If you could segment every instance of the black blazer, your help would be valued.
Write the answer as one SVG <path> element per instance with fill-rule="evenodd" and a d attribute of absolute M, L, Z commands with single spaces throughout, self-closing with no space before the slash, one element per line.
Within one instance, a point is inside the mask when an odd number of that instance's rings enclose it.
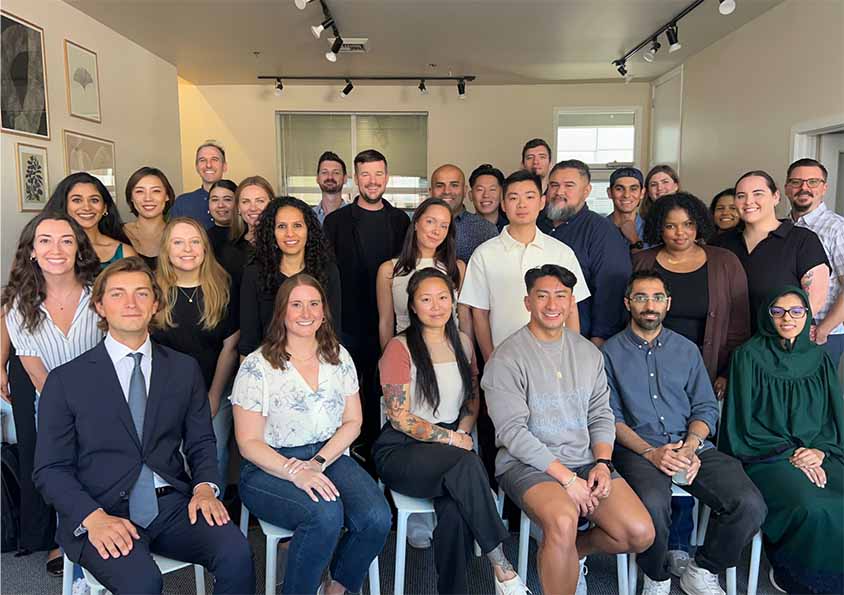
<path fill-rule="evenodd" d="M 198 364 L 193 358 L 153 342 L 152 367 L 142 445 L 135 429 L 130 410 L 107 350 L 102 342 L 91 350 L 50 372 L 40 397 L 33 481 L 43 496 L 58 512 L 59 518 L 56 540 L 72 560 L 78 560 L 86 536 L 74 537 L 73 532 L 90 513 L 101 507 L 111 515 L 118 505 L 125 511 L 131 489 L 140 474 L 143 462 L 180 492 L 189 497 L 197 483 L 218 483 L 215 442 L 205 384 Z M 187 474 L 181 444 L 192 475 Z"/>

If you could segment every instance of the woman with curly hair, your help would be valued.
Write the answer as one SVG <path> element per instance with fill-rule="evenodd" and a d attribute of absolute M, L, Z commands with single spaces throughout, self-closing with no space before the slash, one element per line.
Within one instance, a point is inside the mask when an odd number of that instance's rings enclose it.
<path fill-rule="evenodd" d="M 325 289 L 334 324 L 334 332 L 340 337 L 339 323 L 341 316 L 341 297 L 339 272 L 317 218 L 312 209 L 305 203 L 297 198 L 286 196 L 274 199 L 264 209 L 254 230 L 255 244 L 255 259 L 244 269 L 240 287 L 240 325 L 241 331 L 238 349 L 241 356 L 245 357 L 260 346 L 273 317 L 275 298 L 279 288 L 285 280 L 303 272 L 317 279 Z"/>
<path fill-rule="evenodd" d="M 123 229 L 123 222 L 111 194 L 100 180 L 87 172 L 78 172 L 68 176 L 59 183 L 44 209 L 68 213 L 84 230 L 101 263 L 101 269 L 122 258 L 137 255 Z"/>
<path fill-rule="evenodd" d="M 137 253 L 151 269 L 155 271 L 163 232 L 166 224 L 165 217 L 175 200 L 175 191 L 163 171 L 154 167 L 144 166 L 135 171 L 128 180 L 125 191 L 125 197 L 132 213 L 136 216 L 136 220 L 124 225 L 124 229 Z"/>
<path fill-rule="evenodd" d="M 104 333 L 96 326 L 100 318 L 90 306 L 91 284 L 100 267 L 100 260 L 91 245 L 85 232 L 67 213 L 44 210 L 26 225 L 21 234 L 7 285 L 3 288 L 0 300 L 8 334 L 28 378 L 35 389 L 35 393 L 19 390 L 14 373 L 10 381 L 20 460 L 20 478 L 31 478 L 36 436 L 36 423 L 39 394 L 50 370 L 75 358 L 97 345 Z M 46 506 L 30 481 L 21 484 L 22 532 L 29 540 L 21 546 L 32 551 L 48 549 L 47 572 L 58 577 L 62 572 L 62 557 L 53 540 L 56 516 L 54 511 Z"/>

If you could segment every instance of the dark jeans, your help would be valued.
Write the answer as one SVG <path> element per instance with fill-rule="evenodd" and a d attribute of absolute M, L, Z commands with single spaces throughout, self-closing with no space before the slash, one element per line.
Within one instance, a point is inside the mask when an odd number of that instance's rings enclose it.
<path fill-rule="evenodd" d="M 691 498 L 674 498 L 671 502 L 671 521 L 668 546 L 668 550 L 680 550 L 688 553 L 690 549 L 691 534 L 694 527 L 693 515 L 694 503 Z"/>
<path fill-rule="evenodd" d="M 712 513 L 703 546 L 697 550 L 695 557 L 697 565 L 715 574 L 738 564 L 743 549 L 760 527 L 767 513 L 767 508 L 759 491 L 745 473 L 739 461 L 711 448 L 700 453 L 701 467 L 693 483 L 682 488 L 711 508 Z M 636 493 L 651 515 L 656 531 L 656 537 L 651 547 L 636 558 L 645 574 L 657 582 L 670 578 L 666 563 L 666 557 L 671 516 L 671 478 L 638 454 L 616 444 L 613 458 L 617 469 Z"/>
<path fill-rule="evenodd" d="M 282 593 L 291 595 L 312 594 L 316 592 L 324 569 L 331 562 L 331 577 L 352 592 L 359 592 L 371 562 L 382 550 L 391 527 L 392 517 L 388 504 L 374 480 L 349 456 L 343 455 L 326 469 L 325 474 L 340 492 L 340 497 L 335 501 L 313 501 L 307 494 L 289 481 L 272 476 L 245 460 L 241 466 L 240 493 L 242 501 L 255 516 L 274 525 L 295 531 L 288 553 Z M 282 455 L 303 460 L 310 460 L 326 442 L 318 442 L 310 445 L 275 449 Z M 344 527 L 348 530 L 340 537 Z"/>
<path fill-rule="evenodd" d="M 475 452 L 444 444 L 420 442 L 394 429 L 387 423 L 375 445 L 373 454 L 378 475 L 388 487 L 410 497 L 432 499 L 438 520 L 433 535 L 433 542 L 439 595 L 468 593 L 466 565 L 472 556 L 473 541 L 477 541 L 484 554 L 492 551 L 509 536 L 496 510 L 496 505 L 489 487 L 489 480 L 481 460 Z M 441 426 L 455 429 L 455 424 Z"/>
<path fill-rule="evenodd" d="M 189 497 L 174 491 L 158 498 L 159 514 L 147 529 L 137 528 L 142 539 L 135 541 L 129 555 L 104 560 L 87 538 L 78 562 L 92 573 L 108 590 L 116 595 L 127 593 L 160 594 L 163 588 L 162 576 L 152 558 L 152 552 L 176 560 L 203 565 L 214 577 L 214 594 L 233 594 L 255 593 L 256 580 L 252 554 L 249 544 L 234 522 L 221 526 L 209 526 L 200 512 L 195 525 L 190 524 L 187 510 Z M 129 504 L 127 499 L 113 515 L 129 518 Z"/>
<path fill-rule="evenodd" d="M 353 359 L 359 378 L 359 393 L 362 406 L 363 420 L 361 431 L 358 441 L 363 447 L 354 451 L 368 459 L 373 444 L 379 435 L 381 424 L 381 389 L 378 373 L 378 363 L 380 356 L 377 327 L 372 337 L 366 338 L 359 338 L 347 337 L 344 344 Z M 364 462 L 366 468 L 370 473 L 375 470 L 370 460 Z"/>
<path fill-rule="evenodd" d="M 835 335 L 829 335 L 826 343 L 822 346 L 825 350 L 832 358 L 836 371 L 837 371 L 844 353 L 844 334 L 839 334 Z"/>

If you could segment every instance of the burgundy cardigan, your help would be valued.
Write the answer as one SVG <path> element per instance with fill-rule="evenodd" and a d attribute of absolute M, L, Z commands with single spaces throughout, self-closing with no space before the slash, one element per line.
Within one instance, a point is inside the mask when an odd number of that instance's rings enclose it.
<path fill-rule="evenodd" d="M 709 312 L 701 348 L 703 360 L 712 382 L 720 375 L 726 378 L 731 352 L 750 338 L 750 319 L 748 290 L 746 274 L 738 258 L 729 250 L 703 244 L 707 259 Z M 659 246 L 633 254 L 633 270 L 655 269 L 657 254 L 662 250 L 662 246 Z"/>

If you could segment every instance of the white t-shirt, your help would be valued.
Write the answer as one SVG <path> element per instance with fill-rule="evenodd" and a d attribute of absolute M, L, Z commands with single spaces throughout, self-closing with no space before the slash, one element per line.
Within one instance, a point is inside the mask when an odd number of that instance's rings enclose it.
<path fill-rule="evenodd" d="M 330 439 L 341 425 L 347 397 L 356 393 L 359 389 L 356 369 L 349 353 L 341 345 L 339 354 L 340 364 L 334 365 L 320 361 L 317 392 L 312 389 L 292 364 L 288 362 L 284 370 L 273 368 L 258 349 L 247 356 L 241 364 L 235 381 L 230 399 L 233 405 L 237 405 L 248 411 L 259 412 L 266 418 L 264 441 L 273 448 L 302 446 Z"/>
<path fill-rule="evenodd" d="M 548 264 L 560 265 L 573 273 L 577 279 L 573 292 L 577 303 L 591 296 L 578 261 L 572 249 L 556 239 L 543 233 L 537 228 L 534 240 L 526 245 L 514 239 L 510 234 L 508 225 L 502 231 L 500 235 L 485 242 L 476 249 L 468 264 L 464 282 L 458 302 L 480 309 L 489 310 L 493 347 L 497 346 L 514 332 L 529 322 L 530 316 L 523 303 L 526 292 L 524 276 L 529 269 Z"/>

